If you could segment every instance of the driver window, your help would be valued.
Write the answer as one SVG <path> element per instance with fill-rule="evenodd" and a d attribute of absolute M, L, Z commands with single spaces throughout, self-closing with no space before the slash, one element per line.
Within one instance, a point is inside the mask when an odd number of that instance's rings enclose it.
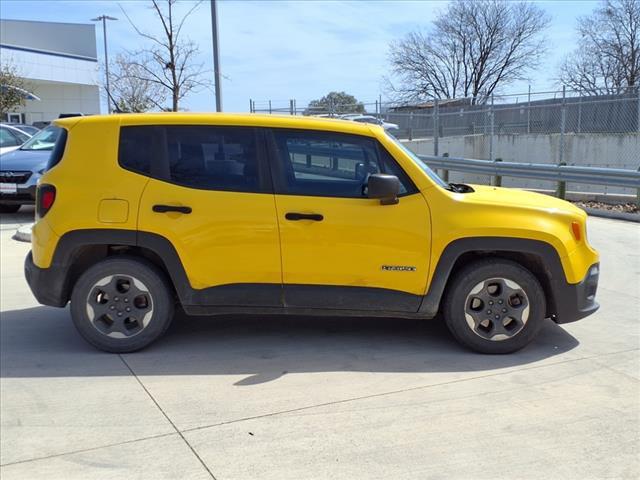
<path fill-rule="evenodd" d="M 277 130 L 274 134 L 278 157 L 281 162 L 284 180 L 279 193 L 315 196 L 366 198 L 366 186 L 369 175 L 377 173 L 389 173 L 399 176 L 402 186 L 401 193 L 407 193 L 407 180 L 405 175 L 387 154 L 381 160 L 379 152 L 384 151 L 373 138 L 326 132 Z"/>

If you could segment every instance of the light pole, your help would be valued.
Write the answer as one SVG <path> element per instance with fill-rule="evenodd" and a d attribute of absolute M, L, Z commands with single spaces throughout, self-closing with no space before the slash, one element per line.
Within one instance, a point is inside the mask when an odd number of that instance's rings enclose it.
<path fill-rule="evenodd" d="M 103 27 L 104 49 L 105 63 L 106 85 L 107 101 L 108 113 L 111 114 L 111 99 L 109 81 L 109 67 L 108 63 L 107 42 L 107 37 L 106 20 L 117 20 L 117 18 L 106 15 L 101 15 L 101 16 L 91 19 L 91 21 L 102 21 Z"/>
<path fill-rule="evenodd" d="M 216 109 L 217 113 L 222 111 L 221 82 L 221 76 L 219 66 L 219 42 L 218 33 L 217 10 L 216 0 L 211 0 L 211 11 L 212 27 L 213 49 L 214 71 Z"/>

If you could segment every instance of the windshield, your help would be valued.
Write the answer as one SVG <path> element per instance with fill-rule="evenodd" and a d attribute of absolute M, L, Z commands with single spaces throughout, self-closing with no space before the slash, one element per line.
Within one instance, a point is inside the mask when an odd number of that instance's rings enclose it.
<path fill-rule="evenodd" d="M 40 130 L 39 128 L 31 126 L 25 125 L 21 125 L 17 127 L 15 127 L 22 131 L 32 136 L 39 132 Z"/>
<path fill-rule="evenodd" d="M 21 150 L 42 151 L 51 151 L 53 148 L 57 139 L 61 132 L 61 128 L 51 125 L 50 125 L 32 137 L 20 148 Z"/>
<path fill-rule="evenodd" d="M 353 118 L 353 121 L 363 123 L 368 123 L 381 124 L 382 122 L 376 118 L 374 117 L 359 117 L 357 118 Z"/>
<path fill-rule="evenodd" d="M 393 135 L 387 134 L 387 137 L 391 140 L 407 154 L 436 184 L 444 188 L 448 188 L 448 184 L 441 179 L 431 168 L 412 151 L 403 144 L 397 139 Z"/>

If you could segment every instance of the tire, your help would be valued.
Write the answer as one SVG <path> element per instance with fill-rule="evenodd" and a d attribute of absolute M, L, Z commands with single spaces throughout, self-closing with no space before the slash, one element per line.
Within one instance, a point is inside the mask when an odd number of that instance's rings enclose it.
<path fill-rule="evenodd" d="M 542 327 L 546 312 L 546 301 L 543 289 L 535 276 L 528 270 L 515 262 L 499 258 L 478 261 L 466 266 L 455 275 L 446 291 L 443 309 L 443 314 L 446 325 L 454 337 L 464 346 L 479 353 L 492 354 L 504 354 L 514 352 L 524 347 L 534 339 Z"/>
<path fill-rule="evenodd" d="M 16 213 L 20 209 L 21 205 L 7 204 L 0 204 L 0 213 Z"/>
<path fill-rule="evenodd" d="M 77 330 L 84 339 L 99 349 L 107 352 L 118 353 L 134 352 L 147 346 L 162 336 L 171 323 L 174 313 L 174 302 L 171 287 L 164 273 L 153 264 L 143 259 L 123 255 L 110 257 L 92 266 L 81 275 L 74 286 L 71 297 L 71 315 Z"/>

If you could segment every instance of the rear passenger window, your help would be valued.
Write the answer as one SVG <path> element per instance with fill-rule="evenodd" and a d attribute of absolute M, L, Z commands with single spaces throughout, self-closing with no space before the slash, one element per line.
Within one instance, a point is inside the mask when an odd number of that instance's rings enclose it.
<path fill-rule="evenodd" d="M 188 127 L 176 126 L 167 128 L 167 137 L 169 168 L 171 181 L 178 184 L 201 189 L 245 191 L 258 191 L 258 166 L 255 130 L 229 127 Z"/>
<path fill-rule="evenodd" d="M 122 127 L 120 138 L 120 163 L 124 168 L 183 186 L 200 189 L 251 192 L 261 192 L 259 178 L 258 153 L 255 129 L 239 127 L 195 126 L 142 126 L 138 127 Z"/>

